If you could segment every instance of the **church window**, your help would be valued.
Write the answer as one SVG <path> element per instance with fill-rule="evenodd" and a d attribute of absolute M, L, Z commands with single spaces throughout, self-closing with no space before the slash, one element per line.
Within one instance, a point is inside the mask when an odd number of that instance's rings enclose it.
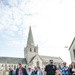
<path fill-rule="evenodd" d="M 32 52 L 32 49 L 30 47 L 30 52 Z"/>
<path fill-rule="evenodd" d="M 5 66 L 5 70 L 7 70 L 7 63 Z"/>
<path fill-rule="evenodd" d="M 9 66 L 10 68 L 10 65 Z"/>
<path fill-rule="evenodd" d="M 3 70 L 4 66 L 3 64 L 1 67 L 2 71 Z"/>
<path fill-rule="evenodd" d="M 14 69 L 15 71 L 16 67 L 14 64 Z"/>
<path fill-rule="evenodd" d="M 58 62 L 58 67 L 61 68 L 60 62 L 59 64 Z"/>
<path fill-rule="evenodd" d="M 13 65 L 12 66 L 13 68 Z"/>
<path fill-rule="evenodd" d="M 26 66 L 25 67 L 26 69 Z"/>
<path fill-rule="evenodd" d="M 61 68 L 61 65 L 59 65 L 59 68 Z"/>
<path fill-rule="evenodd" d="M 36 52 L 36 49 L 34 47 L 34 52 Z"/>
<path fill-rule="evenodd" d="M 57 65 L 56 61 L 54 64 L 55 65 Z"/>
<path fill-rule="evenodd" d="M 75 59 L 75 49 L 73 50 L 74 56 Z"/>
<path fill-rule="evenodd" d="M 39 61 L 36 62 L 37 67 L 39 67 Z"/>
<path fill-rule="evenodd" d="M 1 66 L 4 67 L 4 65 Z"/>
<path fill-rule="evenodd" d="M 17 67 L 18 69 L 18 64 Z"/>

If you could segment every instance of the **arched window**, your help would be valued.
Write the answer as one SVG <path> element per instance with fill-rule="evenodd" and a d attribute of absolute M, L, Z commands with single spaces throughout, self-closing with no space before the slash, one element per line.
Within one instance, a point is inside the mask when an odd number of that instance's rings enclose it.
<path fill-rule="evenodd" d="M 3 70 L 4 69 L 4 65 L 2 63 L 1 69 Z"/>
<path fill-rule="evenodd" d="M 7 70 L 7 64 L 5 64 L 5 70 Z"/>
<path fill-rule="evenodd" d="M 36 52 L 36 49 L 34 47 L 34 52 Z"/>
<path fill-rule="evenodd" d="M 75 48 L 73 51 L 74 55 L 74 60 L 75 58 Z"/>
<path fill-rule="evenodd" d="M 16 69 L 16 65 L 14 65 L 14 71 Z"/>
<path fill-rule="evenodd" d="M 59 63 L 58 62 L 58 67 L 61 68 L 61 64 Z"/>
<path fill-rule="evenodd" d="M 18 69 L 18 64 L 17 67 Z"/>
<path fill-rule="evenodd" d="M 10 65 L 9 66 L 10 68 Z"/>
<path fill-rule="evenodd" d="M 30 52 L 32 52 L 32 49 L 30 47 Z"/>
<path fill-rule="evenodd" d="M 2 66 L 3 67 L 4 67 L 3 63 Z"/>
<path fill-rule="evenodd" d="M 57 65 L 56 61 L 55 63 L 54 61 L 54 65 Z"/>
<path fill-rule="evenodd" d="M 59 65 L 59 68 L 61 68 L 61 65 Z"/>
<path fill-rule="evenodd" d="M 37 67 L 39 67 L 39 61 L 36 62 Z"/>
<path fill-rule="evenodd" d="M 12 65 L 11 65 L 12 67 L 14 66 Z"/>
<path fill-rule="evenodd" d="M 26 64 L 25 67 L 26 69 Z"/>

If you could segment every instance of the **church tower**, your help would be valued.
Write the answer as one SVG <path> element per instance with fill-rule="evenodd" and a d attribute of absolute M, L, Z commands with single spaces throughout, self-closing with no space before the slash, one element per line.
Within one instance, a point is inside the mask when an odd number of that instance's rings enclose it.
<path fill-rule="evenodd" d="M 27 64 L 30 63 L 31 59 L 36 55 L 38 54 L 38 46 L 35 46 L 33 37 L 32 33 L 31 26 L 29 28 L 29 32 L 27 42 L 26 48 L 25 46 L 24 51 L 24 58 L 26 58 L 27 62 Z"/>

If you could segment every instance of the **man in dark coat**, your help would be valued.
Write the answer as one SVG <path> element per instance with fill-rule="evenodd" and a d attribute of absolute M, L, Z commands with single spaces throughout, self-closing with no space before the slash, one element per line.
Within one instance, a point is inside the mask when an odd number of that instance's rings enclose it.
<path fill-rule="evenodd" d="M 32 75 L 37 75 L 37 71 L 38 73 L 37 68 L 38 67 L 34 67 L 34 69 L 31 74 Z"/>
<path fill-rule="evenodd" d="M 55 75 L 56 71 L 56 67 L 57 66 L 53 65 L 53 60 L 48 61 L 51 63 L 47 65 L 46 64 L 45 71 L 45 75 Z"/>
<path fill-rule="evenodd" d="M 16 71 L 15 75 L 28 75 L 26 69 L 22 67 L 22 63 L 19 63 L 19 68 L 16 69 Z"/>

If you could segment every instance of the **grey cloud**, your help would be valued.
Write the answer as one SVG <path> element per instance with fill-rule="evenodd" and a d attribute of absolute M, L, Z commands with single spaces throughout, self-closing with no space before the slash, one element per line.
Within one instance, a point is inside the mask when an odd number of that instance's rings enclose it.
<path fill-rule="evenodd" d="M 24 16 L 32 16 L 33 13 L 31 13 L 20 9 L 20 7 L 16 7 L 18 5 L 23 3 L 27 3 L 27 1 L 26 0 L 24 1 L 24 0 L 15 0 L 13 1 L 13 0 L 0 0 L 0 7 L 2 6 L 3 8 L 2 9 L 0 8 L 0 10 L 1 12 L 0 12 L 0 18 L 2 21 L 1 22 L 4 23 L 5 21 L 7 24 L 9 23 L 10 24 L 10 22 L 12 23 L 15 22 L 17 19 L 19 20 L 22 19 Z M 5 6 L 16 6 L 11 8 L 11 9 L 7 7 L 4 7 L 3 5 L 5 5 Z M 28 3 L 30 0 L 28 0 Z M 20 5 L 23 6 L 23 5 Z M 2 4 L 4 4 L 2 5 Z M 16 11 L 14 12 L 14 11 Z M 16 17 L 18 17 L 16 18 Z M 25 5 L 24 6 L 25 6 Z M 10 21 L 9 20 L 10 20 Z"/>
<path fill-rule="evenodd" d="M 13 7 L 17 7 L 21 4 L 23 3 L 26 4 L 31 1 L 29 0 L 0 0 L 0 6 L 4 6 Z"/>
<path fill-rule="evenodd" d="M 11 4 L 10 5 L 8 0 L 0 0 L 0 7 L 4 8 L 3 7 L 5 6 L 12 7 Z"/>

